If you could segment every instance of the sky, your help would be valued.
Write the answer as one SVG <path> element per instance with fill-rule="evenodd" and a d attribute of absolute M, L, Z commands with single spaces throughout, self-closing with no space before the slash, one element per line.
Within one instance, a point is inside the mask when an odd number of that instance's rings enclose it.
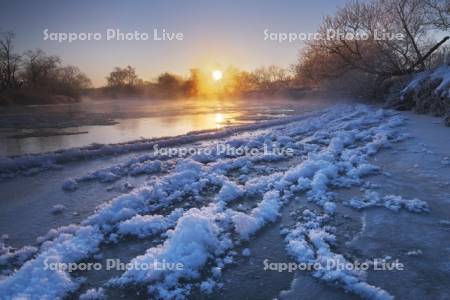
<path fill-rule="evenodd" d="M 271 40 L 264 40 L 266 28 L 270 33 L 282 32 L 305 33 L 315 32 L 325 15 L 334 13 L 337 7 L 344 5 L 345 0 L 315 0 L 311 1 L 295 0 L 271 0 L 265 1 L 247 0 L 211 1 L 201 0 L 181 0 L 91 1 L 85 0 L 77 1 L 55 0 L 28 1 L 20 0 L 9 1 L 1 0 L 0 21 L 0 31 L 10 30 L 15 33 L 15 50 L 20 53 L 26 50 L 40 48 L 49 54 L 61 56 L 64 64 L 75 65 L 90 77 L 96 87 L 103 85 L 107 74 L 117 66 L 123 67 L 129 65 L 135 67 L 139 76 L 146 80 L 152 80 L 162 72 L 168 71 L 187 76 L 190 68 L 197 67 L 202 68 L 206 67 L 223 68 L 230 66 L 245 70 L 252 70 L 259 67 L 272 64 L 287 67 L 296 61 L 303 42 L 299 41 L 281 43 Z M 50 40 L 44 40 L 44 29 L 51 33 L 91 33 L 99 32 L 102 36 L 100 40 L 61 42 Z M 123 32 L 149 33 L 149 40 L 119 41 L 106 39 L 106 29 L 117 29 Z M 153 41 L 154 28 L 160 33 L 164 30 L 170 33 L 183 33 L 183 41 Z"/>

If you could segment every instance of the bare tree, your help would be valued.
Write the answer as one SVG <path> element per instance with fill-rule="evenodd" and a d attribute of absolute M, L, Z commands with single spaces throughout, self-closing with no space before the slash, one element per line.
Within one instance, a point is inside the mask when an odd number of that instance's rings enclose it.
<path fill-rule="evenodd" d="M 43 51 L 39 49 L 26 51 L 22 56 L 15 53 L 13 45 L 14 34 L 11 32 L 0 33 L 0 91 L 4 99 L 9 99 L 4 103 L 47 103 L 51 97 L 55 95 L 76 98 L 80 96 L 81 91 L 91 85 L 90 79 L 76 67 L 72 66 L 61 66 L 61 59 L 57 56 L 48 55 Z"/>
<path fill-rule="evenodd" d="M 23 69 L 20 75 L 25 88 L 32 91 L 70 96 L 76 98 L 79 96 L 81 91 L 91 85 L 90 79 L 75 66 L 61 66 L 61 59 L 57 56 L 47 55 L 44 51 L 37 49 L 37 50 L 24 52 L 23 61 Z"/>
<path fill-rule="evenodd" d="M 180 95 L 185 89 L 185 86 L 183 80 L 179 76 L 166 72 L 158 76 L 157 81 L 157 87 L 161 95 L 167 97 L 176 97 Z"/>
<path fill-rule="evenodd" d="M 78 67 L 72 66 L 71 65 L 62 67 L 57 70 L 57 79 L 54 84 L 55 92 L 62 94 L 67 95 L 74 97 L 78 97 L 81 91 L 91 86 L 91 80 L 83 73 L 82 73 Z"/>
<path fill-rule="evenodd" d="M 61 59 L 57 56 L 48 55 L 40 49 L 26 51 L 23 57 L 23 70 L 21 76 L 23 80 L 26 87 L 34 89 L 49 89 L 53 83 L 57 80 L 58 70 L 61 64 Z"/>
<path fill-rule="evenodd" d="M 20 60 L 20 56 L 13 52 L 13 45 L 14 33 L 10 32 L 0 33 L 0 89 L 14 88 L 18 86 L 17 73 L 19 68 Z"/>
<path fill-rule="evenodd" d="M 289 71 L 278 66 L 271 65 L 267 67 L 263 67 L 259 68 L 252 72 L 255 81 L 258 88 L 264 89 L 268 90 L 269 89 L 279 88 L 285 86 L 289 82 L 290 76 Z"/>
<path fill-rule="evenodd" d="M 138 83 L 143 82 L 138 77 L 134 68 L 130 66 L 123 68 L 117 67 L 113 70 L 107 78 L 107 83 L 108 87 L 115 89 L 122 89 L 131 88 L 135 87 Z"/>
<path fill-rule="evenodd" d="M 423 0 L 427 9 L 427 13 L 426 15 L 431 25 L 441 30 L 446 30 L 450 29 L 450 0 Z"/>
<path fill-rule="evenodd" d="M 356 0 L 339 9 L 335 15 L 326 17 L 319 31 L 323 38 L 309 43 L 309 50 L 317 52 L 320 56 L 330 58 L 339 65 L 341 70 L 353 69 L 382 77 L 405 74 L 425 69 L 425 62 L 430 56 L 435 51 L 450 38 L 445 36 L 439 43 L 432 42 L 428 34 L 431 29 L 426 12 L 427 7 L 422 0 L 375 0 L 368 2 L 362 2 Z M 316 54 L 309 57 L 318 58 Z M 330 38 L 330 32 L 334 34 Z"/>

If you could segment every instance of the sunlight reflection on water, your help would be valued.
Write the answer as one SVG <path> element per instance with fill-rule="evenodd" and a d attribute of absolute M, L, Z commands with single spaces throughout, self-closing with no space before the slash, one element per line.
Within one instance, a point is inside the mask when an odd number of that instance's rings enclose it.
<path fill-rule="evenodd" d="M 110 100 L 73 105 L 41 106 L 19 108 L 19 111 L 1 111 L 2 115 L 15 113 L 19 118 L 25 116 L 33 119 L 28 121 L 34 129 L 16 129 L 0 128 L 0 154 L 6 156 L 53 151 L 60 149 L 84 146 L 94 143 L 106 144 L 123 142 L 145 138 L 151 138 L 181 135 L 193 131 L 217 129 L 232 125 L 236 125 L 281 117 L 312 109 L 311 104 L 307 105 L 302 101 L 274 100 L 226 101 L 218 100 L 184 101 L 146 101 L 130 100 L 124 101 Z M 106 114 L 109 120 L 117 120 L 118 124 L 106 126 L 77 126 L 89 123 L 89 118 L 102 120 Z M 56 126 L 53 121 L 46 121 L 46 116 L 56 116 L 75 124 L 65 128 L 51 128 Z M 37 130 L 34 125 L 43 122 L 46 128 Z M 70 136 L 63 134 L 70 132 Z M 323 106 L 315 104 L 314 107 Z"/>

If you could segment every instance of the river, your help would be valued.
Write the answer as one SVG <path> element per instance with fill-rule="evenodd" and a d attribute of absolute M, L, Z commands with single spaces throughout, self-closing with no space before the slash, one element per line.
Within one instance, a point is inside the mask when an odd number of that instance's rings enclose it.
<path fill-rule="evenodd" d="M 14 156 L 33 153 L 40 153 L 75 147 L 81 147 L 96 143 L 104 144 L 125 142 L 133 140 L 182 135 L 192 131 L 218 129 L 228 126 L 255 122 L 307 112 L 328 105 L 329 101 L 319 100 L 251 99 L 231 100 L 227 99 L 179 100 L 116 100 L 89 101 L 73 104 L 0 108 L 0 156 Z"/>

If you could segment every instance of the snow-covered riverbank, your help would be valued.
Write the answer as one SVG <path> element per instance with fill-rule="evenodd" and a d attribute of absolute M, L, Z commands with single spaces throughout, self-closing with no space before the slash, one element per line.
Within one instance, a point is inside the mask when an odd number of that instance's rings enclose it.
<path fill-rule="evenodd" d="M 0 184 L 0 233 L 9 234 L 2 239 L 0 251 L 0 296 L 32 298 L 37 295 L 50 298 L 72 295 L 144 298 L 148 295 L 165 298 L 206 296 L 210 298 L 235 297 L 254 299 L 278 297 L 292 299 L 308 297 L 321 299 L 358 297 L 370 299 L 410 298 L 414 294 L 440 299 L 447 297 L 450 271 L 447 258 L 450 247 L 448 239 L 450 201 L 450 146 L 448 130 L 427 117 L 394 112 L 361 105 L 342 105 L 301 116 L 232 128 L 217 132 L 204 132 L 171 139 L 72 150 L 4 161 L 2 171 L 4 179 Z M 149 269 L 68 271 L 47 269 L 47 263 L 98 263 L 103 266 L 110 257 L 137 265 L 149 265 Z M 405 270 L 363 271 L 327 267 L 329 262 L 348 264 L 382 258 L 387 262 L 397 259 L 405 266 Z M 227 145 L 234 149 L 261 149 L 275 143 L 276 148 L 292 150 L 292 154 L 258 151 L 245 155 L 217 152 L 217 144 Z M 275 263 L 313 264 L 318 268 L 308 271 L 282 272 L 264 269 L 266 260 Z M 155 144 L 165 147 L 188 147 L 201 151 L 180 158 L 151 153 Z M 182 265 L 179 270 L 156 268 L 154 261 Z M 267 291 L 267 297 L 261 291 L 261 283 Z"/>

